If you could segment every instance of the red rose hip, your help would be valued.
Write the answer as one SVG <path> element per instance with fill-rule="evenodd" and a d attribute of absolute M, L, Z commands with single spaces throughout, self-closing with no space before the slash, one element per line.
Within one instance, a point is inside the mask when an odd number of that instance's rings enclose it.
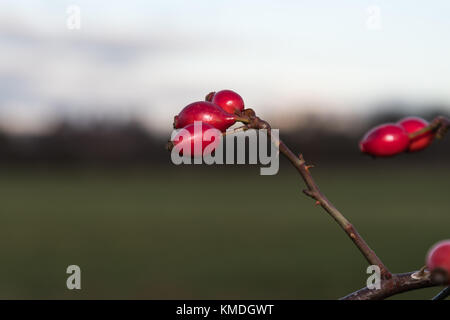
<path fill-rule="evenodd" d="M 194 157 L 200 157 L 203 155 L 211 154 L 219 144 L 222 137 L 222 133 L 211 125 L 199 122 L 194 122 L 196 123 L 188 125 L 180 130 L 169 144 L 168 146 L 169 150 L 176 148 L 174 152 L 179 152 L 179 154 Z"/>
<path fill-rule="evenodd" d="M 450 239 L 448 240 L 444 240 L 434 245 L 429 251 L 427 255 L 426 262 L 427 268 L 433 273 L 437 272 L 442 273 L 446 278 L 448 283 L 450 284 Z"/>
<path fill-rule="evenodd" d="M 430 124 L 425 120 L 418 117 L 408 117 L 401 120 L 396 124 L 398 124 L 403 127 L 408 134 L 411 134 L 420 130 L 428 126 Z M 425 133 L 411 139 L 410 144 L 407 151 L 412 152 L 419 151 L 427 147 L 432 143 L 434 136 L 433 132 L 429 131 Z"/>
<path fill-rule="evenodd" d="M 367 133 L 360 142 L 359 146 L 361 151 L 368 154 L 379 157 L 385 157 L 392 156 L 405 151 L 409 144 L 409 138 L 405 130 L 401 126 L 394 124 L 384 124 L 374 128 Z"/>
<path fill-rule="evenodd" d="M 198 101 L 190 104 L 183 109 L 174 119 L 174 129 L 182 128 L 197 121 L 200 121 L 206 124 L 208 124 L 220 130 L 220 131 L 224 131 L 231 126 L 237 121 L 244 121 L 244 119 L 240 118 L 236 115 L 228 113 L 223 110 L 218 106 L 210 102 L 204 101 Z"/>
<path fill-rule="evenodd" d="M 235 92 L 231 90 L 222 90 L 215 93 L 214 94 L 211 101 L 216 104 L 224 110 L 229 113 L 233 114 L 242 112 L 244 109 L 244 102 L 241 96 Z"/>

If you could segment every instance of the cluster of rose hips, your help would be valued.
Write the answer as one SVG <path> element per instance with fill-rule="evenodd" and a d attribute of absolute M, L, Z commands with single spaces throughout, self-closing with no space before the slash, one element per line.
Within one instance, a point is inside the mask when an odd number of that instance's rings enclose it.
<path fill-rule="evenodd" d="M 243 122 L 247 120 L 241 117 L 244 110 L 244 102 L 241 96 L 232 90 L 222 90 L 217 92 L 212 92 L 207 95 L 204 101 L 200 101 L 194 102 L 186 106 L 178 115 L 174 117 L 174 123 L 173 125 L 175 129 L 186 129 L 189 135 L 178 133 L 172 141 L 171 149 L 176 146 L 178 150 L 185 150 L 188 156 L 202 156 L 205 150 L 209 146 L 208 150 L 214 150 L 220 141 L 221 134 L 238 121 Z M 200 130 L 195 130 L 194 122 L 200 122 L 201 126 Z M 207 131 L 213 132 L 212 137 L 205 137 Z M 194 146 L 196 143 L 201 145 L 201 149 L 195 150 Z"/>
<path fill-rule="evenodd" d="M 450 284 L 450 239 L 448 240 L 444 240 L 434 245 L 429 251 L 426 260 L 426 265 L 428 269 L 434 277 L 439 277 L 446 283 Z"/>
<path fill-rule="evenodd" d="M 176 146 L 180 150 L 185 150 L 191 156 L 202 156 L 207 146 L 214 145 L 208 150 L 213 150 L 218 143 L 222 133 L 238 121 L 246 123 L 248 121 L 244 117 L 244 102 L 241 96 L 232 90 L 222 90 L 217 92 L 212 92 L 206 96 L 205 101 L 194 102 L 188 105 L 175 117 L 173 125 L 175 129 L 184 129 L 190 134 L 184 135 L 179 132 L 171 142 L 171 148 Z M 435 134 L 430 130 L 426 130 L 421 134 L 416 133 L 430 125 L 426 120 L 415 117 L 408 117 L 395 124 L 391 123 L 378 126 L 369 131 L 360 142 L 360 148 L 362 152 L 375 156 L 391 156 L 405 151 L 412 152 L 422 150 L 432 143 Z M 426 260 L 426 265 L 431 274 L 443 277 L 444 281 L 450 283 L 450 240 L 444 240 L 433 246 L 428 253 Z M 205 139 L 206 131 L 212 131 L 218 133 Z M 197 123 L 201 124 L 200 130 L 194 130 Z M 194 147 L 195 144 L 200 144 L 201 148 L 197 151 Z"/>
<path fill-rule="evenodd" d="M 414 152 L 419 151 L 429 146 L 432 142 L 435 134 L 431 131 L 426 131 L 419 135 L 414 134 L 430 125 L 427 121 L 418 117 L 407 117 L 395 123 L 382 124 L 372 129 L 364 136 L 359 145 L 362 152 L 377 157 L 386 157 L 395 155 L 404 152 Z"/>

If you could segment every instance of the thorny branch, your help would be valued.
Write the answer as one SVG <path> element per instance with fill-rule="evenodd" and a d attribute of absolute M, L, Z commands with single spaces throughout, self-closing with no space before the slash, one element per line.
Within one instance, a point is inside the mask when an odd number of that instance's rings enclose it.
<path fill-rule="evenodd" d="M 342 299 L 347 300 L 384 299 L 393 295 L 412 290 L 434 286 L 442 285 L 442 281 L 432 278 L 429 273 L 424 270 L 401 274 L 391 274 L 388 269 L 381 260 L 369 246 L 356 229 L 331 202 L 327 198 L 321 191 L 311 175 L 310 168 L 313 166 L 307 165 L 302 155 L 297 156 L 279 139 L 275 139 L 271 134 L 271 128 L 269 123 L 257 117 L 252 109 L 246 109 L 243 113 L 243 117 L 248 119 L 248 123 L 243 127 L 239 128 L 239 131 L 249 129 L 266 129 L 271 137 L 274 144 L 279 147 L 279 151 L 290 161 L 300 174 L 306 186 L 304 193 L 316 201 L 316 205 L 320 205 L 340 226 L 346 233 L 370 264 L 379 266 L 381 274 L 381 288 L 374 290 L 366 287 L 344 297 Z M 416 137 L 430 131 L 434 132 L 437 138 L 442 138 L 450 126 L 450 120 L 442 116 L 436 118 L 431 124 L 418 132 L 410 135 L 410 139 Z M 444 299 L 450 294 L 449 288 L 443 291 L 435 298 Z"/>
<path fill-rule="evenodd" d="M 391 279 L 381 281 L 380 286 L 381 284 L 381 289 L 370 289 L 366 287 L 361 289 L 346 296 L 340 299 L 343 300 L 379 300 L 387 298 L 397 294 L 413 290 L 430 287 L 441 285 L 442 283 L 436 280 L 433 280 L 429 275 L 419 278 L 413 276 L 418 272 L 408 272 L 410 273 L 398 274 L 394 274 Z"/>

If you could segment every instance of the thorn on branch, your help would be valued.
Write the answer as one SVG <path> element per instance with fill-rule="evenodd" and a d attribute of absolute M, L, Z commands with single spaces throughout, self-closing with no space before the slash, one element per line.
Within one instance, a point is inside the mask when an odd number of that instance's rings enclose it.
<path fill-rule="evenodd" d="M 427 270 L 426 272 L 426 266 L 423 266 L 420 270 L 416 272 L 411 275 L 411 278 L 418 280 L 422 279 L 429 278 L 430 274 Z"/>
<path fill-rule="evenodd" d="M 310 197 L 314 199 L 316 198 L 315 194 L 312 190 L 306 189 L 305 190 L 304 188 L 303 193 Z"/>
<path fill-rule="evenodd" d="M 305 164 L 305 161 L 302 154 L 300 154 L 299 153 L 298 158 L 300 161 L 299 165 L 302 166 Z"/>
<path fill-rule="evenodd" d="M 303 193 L 310 197 L 311 197 L 311 198 L 316 200 L 315 203 L 316 207 L 317 206 L 321 205 L 321 201 L 318 199 L 317 194 L 316 192 L 308 189 L 305 189 L 304 191 L 303 189 Z"/>

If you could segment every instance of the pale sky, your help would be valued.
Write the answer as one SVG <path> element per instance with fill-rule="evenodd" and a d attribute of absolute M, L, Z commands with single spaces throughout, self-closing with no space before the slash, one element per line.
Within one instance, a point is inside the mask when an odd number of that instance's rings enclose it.
<path fill-rule="evenodd" d="M 317 112 L 366 112 L 378 102 L 393 99 L 418 104 L 450 104 L 450 1 L 332 1 L 270 1 L 266 0 L 190 1 L 39 1 L 1 0 L 0 5 L 0 126 L 15 131 L 39 131 L 57 116 L 101 118 L 106 116 L 116 118 L 139 116 L 149 128 L 163 130 L 171 126 L 173 115 L 190 102 L 201 99 L 210 91 L 228 88 L 240 92 L 248 105 L 267 115 L 277 112 L 307 112 L 312 104 Z M 66 25 L 69 5 L 80 7 L 81 30 L 69 30 Z"/>

